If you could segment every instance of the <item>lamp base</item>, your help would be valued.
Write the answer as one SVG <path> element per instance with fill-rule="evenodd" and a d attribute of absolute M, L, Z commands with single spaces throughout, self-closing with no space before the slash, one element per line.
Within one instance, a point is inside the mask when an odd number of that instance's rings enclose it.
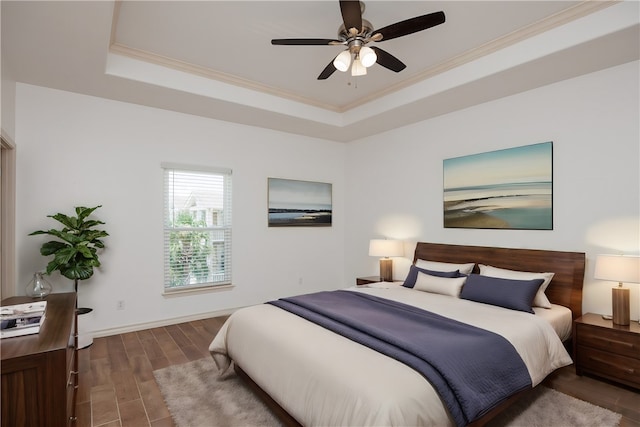
<path fill-rule="evenodd" d="M 380 275 L 381 281 L 389 282 L 393 281 L 392 264 L 392 260 L 389 258 L 385 258 L 380 260 Z"/>
<path fill-rule="evenodd" d="M 612 315 L 614 324 L 625 326 L 630 324 L 630 297 L 629 299 L 630 292 L 629 288 L 617 287 L 612 289 Z"/>

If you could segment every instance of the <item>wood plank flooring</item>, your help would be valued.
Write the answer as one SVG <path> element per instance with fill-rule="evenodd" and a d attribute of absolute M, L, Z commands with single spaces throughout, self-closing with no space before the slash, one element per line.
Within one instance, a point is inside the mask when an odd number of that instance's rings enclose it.
<path fill-rule="evenodd" d="M 209 356 L 208 345 L 227 317 L 218 317 L 96 339 L 91 346 L 79 351 L 80 380 L 77 403 L 78 427 L 168 427 L 174 425 L 153 375 L 153 370 L 184 363 Z M 556 371 L 545 380 L 546 385 L 564 393 L 623 414 L 620 427 L 640 427 L 640 392 L 585 376 L 576 376 L 572 365 Z"/>

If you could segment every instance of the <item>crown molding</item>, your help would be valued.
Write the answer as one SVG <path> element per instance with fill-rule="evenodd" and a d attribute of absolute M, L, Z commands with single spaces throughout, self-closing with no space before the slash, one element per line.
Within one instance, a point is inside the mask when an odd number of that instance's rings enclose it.
<path fill-rule="evenodd" d="M 113 43 L 109 48 L 110 53 L 128 57 L 180 71 L 240 87 L 247 89 L 261 92 L 267 94 L 312 106 L 335 112 L 343 112 L 343 109 L 330 104 L 323 103 L 304 97 L 293 94 L 289 92 L 226 73 L 217 71 L 190 63 L 156 54 L 143 50 L 134 48 L 117 43 Z"/>

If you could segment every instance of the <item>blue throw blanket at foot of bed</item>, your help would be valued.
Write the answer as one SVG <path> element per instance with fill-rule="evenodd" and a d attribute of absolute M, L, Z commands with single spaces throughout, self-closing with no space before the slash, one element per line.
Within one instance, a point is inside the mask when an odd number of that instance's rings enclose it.
<path fill-rule="evenodd" d="M 458 426 L 463 426 L 478 419 L 515 393 L 531 387 L 531 381 L 527 368 L 515 349 L 506 339 L 497 334 L 401 303 L 361 293 L 346 291 L 327 291 L 276 300 L 268 302 L 406 364 L 422 374 L 435 388 Z"/>

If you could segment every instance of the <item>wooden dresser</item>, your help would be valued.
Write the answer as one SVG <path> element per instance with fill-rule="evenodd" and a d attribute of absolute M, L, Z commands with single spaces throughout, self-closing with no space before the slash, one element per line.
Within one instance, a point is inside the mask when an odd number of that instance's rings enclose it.
<path fill-rule="evenodd" d="M 75 424 L 75 405 L 78 380 L 78 370 L 76 349 L 77 332 L 76 293 L 53 293 L 46 297 L 47 305 L 44 322 L 38 334 L 0 339 L 1 369 L 1 424 L 14 427 L 27 426 L 71 426 Z M 2 305 L 20 304 L 36 300 L 26 297 L 13 297 L 2 301 Z"/>
<path fill-rule="evenodd" d="M 606 320 L 596 314 L 588 313 L 574 321 L 573 337 L 576 373 L 580 376 L 584 373 L 595 375 L 640 389 L 640 326 L 637 321 L 632 321 L 630 325 L 624 326 L 613 325 L 612 320 Z"/>

